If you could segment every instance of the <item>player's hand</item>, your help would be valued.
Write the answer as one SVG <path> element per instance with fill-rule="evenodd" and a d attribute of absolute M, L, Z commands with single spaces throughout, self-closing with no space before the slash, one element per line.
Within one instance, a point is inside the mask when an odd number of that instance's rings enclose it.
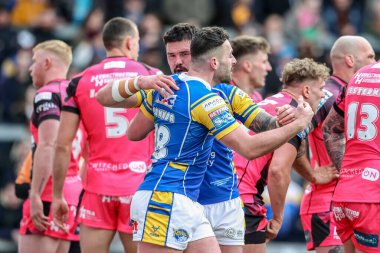
<path fill-rule="evenodd" d="M 328 165 L 319 167 L 318 165 L 315 166 L 313 172 L 313 183 L 318 184 L 325 184 L 330 182 L 333 180 L 338 178 L 339 177 L 339 173 L 335 166 L 331 164 Z"/>
<path fill-rule="evenodd" d="M 66 233 L 68 232 L 67 230 L 67 226 L 65 226 L 65 222 L 66 223 L 68 219 L 69 209 L 68 205 L 65 199 L 63 197 L 61 198 L 53 198 L 51 209 L 54 220 L 54 222 L 59 228 L 60 229 Z"/>
<path fill-rule="evenodd" d="M 303 97 L 301 96 L 299 96 L 298 101 L 298 105 L 295 112 L 295 121 L 297 121 L 300 125 L 302 130 L 306 128 L 314 115 L 314 113 L 312 109 L 308 103 L 304 101 Z"/>
<path fill-rule="evenodd" d="M 281 227 L 282 223 L 283 222 L 275 219 L 271 219 L 270 221 L 269 219 L 266 229 L 266 243 L 267 243 L 271 240 L 275 239 L 276 238 L 279 231 Z"/>
<path fill-rule="evenodd" d="M 48 217 L 44 215 L 43 210 L 43 203 L 39 195 L 37 194 L 31 194 L 30 197 L 30 212 L 32 220 L 33 223 L 37 230 L 41 231 L 45 231 L 48 225 Z"/>
<path fill-rule="evenodd" d="M 281 127 L 282 126 L 288 124 L 294 121 L 295 119 L 295 108 L 290 105 L 287 104 L 280 107 L 276 107 L 277 117 L 277 121 Z"/>
<path fill-rule="evenodd" d="M 173 89 L 175 90 L 179 90 L 179 89 L 172 77 L 164 75 L 151 75 L 149 76 L 140 76 L 137 81 L 138 86 L 142 89 L 153 89 L 157 91 L 163 96 L 165 97 L 165 94 L 169 93 L 170 94 L 174 94 Z"/>

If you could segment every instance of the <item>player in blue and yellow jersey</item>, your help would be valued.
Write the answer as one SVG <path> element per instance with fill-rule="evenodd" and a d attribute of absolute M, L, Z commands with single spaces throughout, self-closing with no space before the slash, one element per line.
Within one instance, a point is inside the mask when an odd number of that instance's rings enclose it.
<path fill-rule="evenodd" d="M 214 231 L 223 252 L 240 252 L 243 244 L 244 224 L 244 214 L 240 206 L 240 201 L 236 187 L 236 181 L 235 170 L 231 161 L 232 157 L 231 150 L 219 142 L 214 142 L 213 150 L 216 149 L 211 154 L 211 158 L 218 157 L 216 164 L 210 160 L 208 169 L 202 187 L 208 190 L 209 186 L 213 187 L 212 191 L 203 195 L 201 190 L 201 198 L 206 204 L 206 213 Z M 257 107 L 249 97 L 243 92 L 237 88 L 226 84 L 219 84 L 214 87 L 213 91 L 222 96 L 231 111 L 233 111 L 236 118 L 245 123 L 247 127 L 253 128 L 257 132 L 276 127 L 276 120 L 265 112 L 257 109 Z M 172 72 L 187 71 L 190 64 L 189 53 L 190 55 L 190 40 L 194 32 L 194 27 L 187 24 L 177 24 L 165 34 L 164 41 L 166 45 L 168 62 Z M 98 93 L 98 100 L 103 104 L 109 106 L 114 106 L 115 101 L 110 95 L 110 90 L 107 92 L 105 88 Z M 190 244 L 186 252 L 197 252 L 198 239 L 206 236 L 201 233 L 195 233 Z M 227 179 L 214 183 L 214 176 Z M 171 104 L 174 98 L 169 98 L 164 101 Z M 224 222 L 216 218 L 220 216 L 224 218 Z M 214 76 L 213 84 L 219 79 Z M 138 82 L 142 81 L 147 77 L 141 77 Z M 223 78 L 231 78 L 228 74 Z"/>
<path fill-rule="evenodd" d="M 173 94 L 163 97 L 156 91 L 149 92 L 141 111 L 135 118 L 138 125 L 132 122 L 128 131 L 128 137 L 132 139 L 142 139 L 153 127 L 144 130 L 144 125 L 152 125 L 153 119 L 156 134 L 155 149 L 153 156 L 153 168 L 147 175 L 139 190 L 133 199 L 131 211 L 136 230 L 133 238 L 139 242 L 139 252 L 177 252 L 186 248 L 188 242 L 196 231 L 201 229 L 210 230 L 210 226 L 204 216 L 202 207 L 196 201 L 200 185 L 202 181 L 211 147 L 212 141 L 209 132 L 226 145 L 236 150 L 251 159 L 274 149 L 304 128 L 311 117 L 310 107 L 301 101 L 297 111 L 298 115 L 294 121 L 284 127 L 253 136 L 248 135 L 243 129 L 239 128 L 223 99 L 212 92 L 209 84 L 217 70 L 226 75 L 230 76 L 232 65 L 235 61 L 227 34 L 221 28 L 202 28 L 194 37 L 191 43 L 191 64 L 188 74 L 181 74 L 172 76 L 180 89 Z M 220 252 L 212 232 L 206 237 L 198 240 L 198 252 Z M 139 89 L 133 84 L 135 79 L 124 82 L 115 82 L 115 90 L 119 96 L 128 97 Z"/>

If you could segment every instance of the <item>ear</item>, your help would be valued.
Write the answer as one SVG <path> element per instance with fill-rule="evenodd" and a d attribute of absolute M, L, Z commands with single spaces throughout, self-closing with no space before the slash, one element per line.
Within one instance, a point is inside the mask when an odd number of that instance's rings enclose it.
<path fill-rule="evenodd" d="M 44 63 L 43 65 L 45 70 L 47 70 L 51 68 L 53 64 L 52 58 L 51 57 L 47 57 L 44 59 Z"/>
<path fill-rule="evenodd" d="M 306 99 L 310 97 L 311 89 L 310 91 L 310 86 L 308 85 L 304 85 L 302 88 L 302 96 Z"/>
<path fill-rule="evenodd" d="M 241 68 L 245 71 L 243 72 L 250 73 L 252 70 L 252 65 L 250 61 L 248 60 L 244 60 L 241 64 Z"/>
<path fill-rule="evenodd" d="M 345 64 L 351 68 L 355 67 L 354 66 L 355 60 L 354 61 L 354 56 L 352 55 L 345 55 L 344 58 Z"/>
<path fill-rule="evenodd" d="M 219 62 L 216 57 L 212 57 L 210 60 L 210 65 L 211 69 L 215 70 L 213 71 L 217 70 L 217 69 L 219 66 L 220 65 Z"/>
<path fill-rule="evenodd" d="M 126 48 L 128 51 L 132 49 L 132 40 L 131 36 L 126 36 L 124 43 Z"/>

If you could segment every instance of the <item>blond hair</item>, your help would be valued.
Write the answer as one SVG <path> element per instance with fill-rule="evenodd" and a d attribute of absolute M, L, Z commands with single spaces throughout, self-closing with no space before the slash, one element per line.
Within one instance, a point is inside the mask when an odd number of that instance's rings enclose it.
<path fill-rule="evenodd" d="M 303 82 L 309 80 L 326 80 L 329 76 L 329 68 L 324 64 L 320 64 L 309 58 L 299 59 L 296 58 L 286 64 L 283 69 L 282 74 L 281 81 L 286 85 L 291 85 L 297 83 Z"/>
<path fill-rule="evenodd" d="M 72 60 L 72 50 L 70 46 L 64 42 L 60 40 L 47 40 L 49 41 L 45 41 L 38 44 L 33 48 L 33 52 L 35 52 L 38 50 L 43 50 L 47 52 L 49 52 L 58 57 L 61 61 L 68 66 L 71 64 Z"/>

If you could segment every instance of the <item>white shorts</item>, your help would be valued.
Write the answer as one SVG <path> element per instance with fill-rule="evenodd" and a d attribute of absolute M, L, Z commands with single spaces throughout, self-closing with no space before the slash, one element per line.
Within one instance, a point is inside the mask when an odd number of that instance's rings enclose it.
<path fill-rule="evenodd" d="M 238 245 L 236 246 L 244 245 L 245 223 L 243 206 L 240 197 L 234 199 L 218 203 L 206 205 L 203 206 L 206 218 L 208 219 L 215 234 L 217 240 L 220 245 Z M 198 233 L 194 234 L 192 240 L 196 240 L 206 237 L 200 233 L 201 231 Z"/>
<path fill-rule="evenodd" d="M 136 191 L 132 200 L 131 209 L 131 223 L 133 227 L 133 241 L 139 241 L 172 248 L 179 250 L 186 249 L 188 242 L 192 240 L 194 234 L 200 234 L 204 235 L 198 239 L 215 236 L 209 222 L 204 215 L 203 207 L 199 203 L 195 202 L 183 195 L 170 192 L 148 191 Z"/>

